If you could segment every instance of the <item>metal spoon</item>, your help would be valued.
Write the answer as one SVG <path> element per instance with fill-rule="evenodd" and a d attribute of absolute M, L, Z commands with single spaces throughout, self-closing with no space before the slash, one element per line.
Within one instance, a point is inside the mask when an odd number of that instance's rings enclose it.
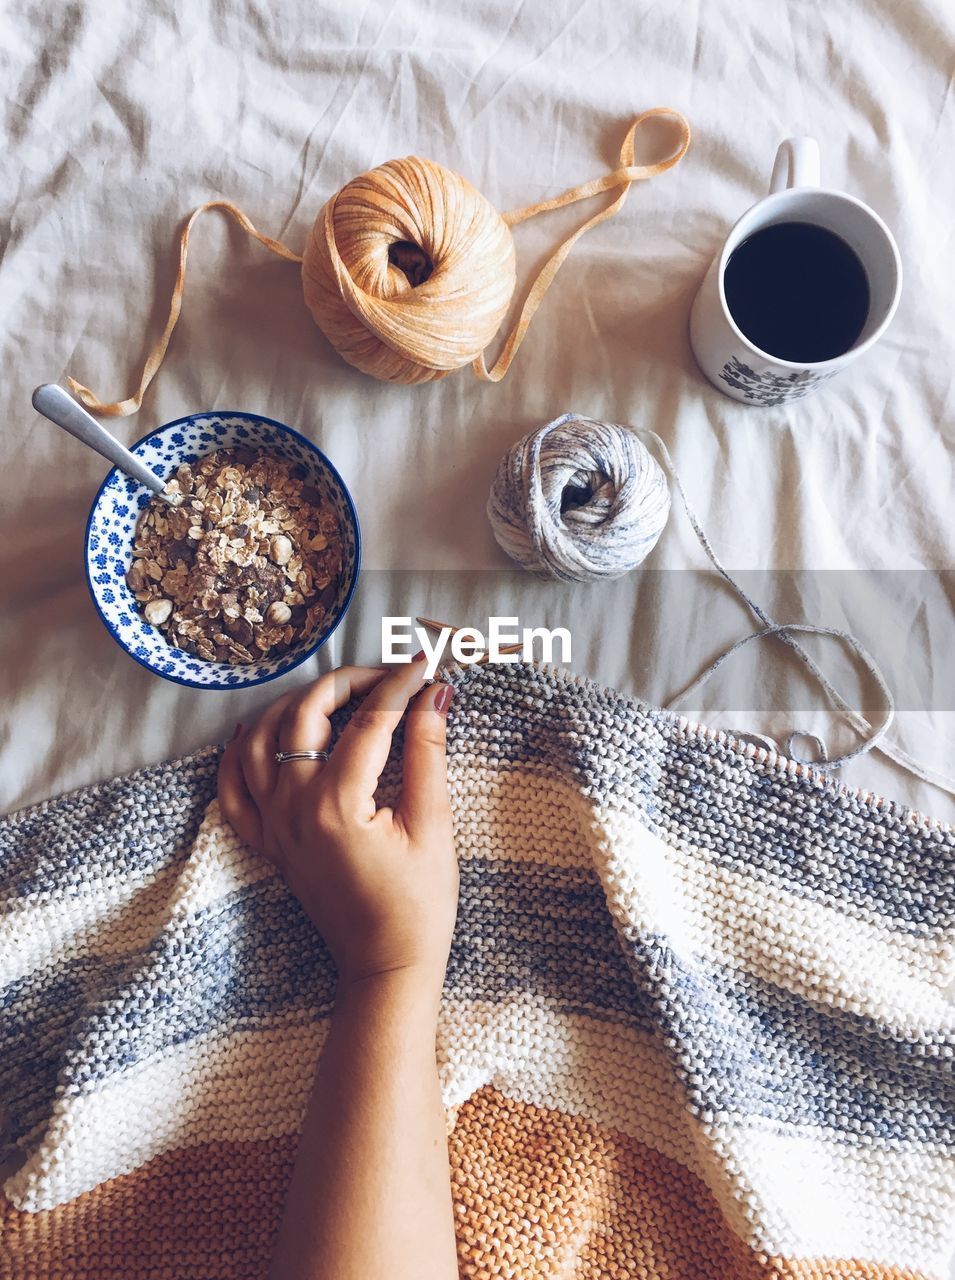
<path fill-rule="evenodd" d="M 164 481 L 143 462 L 127 449 L 62 388 L 55 384 L 44 384 L 34 389 L 31 402 L 36 411 L 93 449 L 126 474 L 148 488 L 169 505 L 179 506 L 183 496 L 165 492 Z"/>

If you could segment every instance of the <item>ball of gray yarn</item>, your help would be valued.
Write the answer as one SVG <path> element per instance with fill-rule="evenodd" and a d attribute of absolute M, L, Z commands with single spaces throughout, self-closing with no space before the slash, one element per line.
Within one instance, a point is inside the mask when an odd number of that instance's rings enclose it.
<path fill-rule="evenodd" d="M 568 413 L 520 439 L 501 459 L 486 506 L 494 534 L 502 549 L 521 566 L 548 578 L 569 581 L 588 581 L 621 576 L 641 564 L 657 541 L 668 519 L 670 499 L 666 476 L 632 429 Z"/>

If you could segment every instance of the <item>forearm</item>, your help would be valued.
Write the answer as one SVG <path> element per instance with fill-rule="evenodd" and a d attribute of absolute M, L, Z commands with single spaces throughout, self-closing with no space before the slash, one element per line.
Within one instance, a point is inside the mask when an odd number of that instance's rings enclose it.
<path fill-rule="evenodd" d="M 309 1103 L 272 1270 L 273 1280 L 457 1280 L 457 1273 L 444 1112 L 440 1096 L 435 1055 L 438 985 L 422 984 L 419 975 L 392 974 L 340 990 Z"/>

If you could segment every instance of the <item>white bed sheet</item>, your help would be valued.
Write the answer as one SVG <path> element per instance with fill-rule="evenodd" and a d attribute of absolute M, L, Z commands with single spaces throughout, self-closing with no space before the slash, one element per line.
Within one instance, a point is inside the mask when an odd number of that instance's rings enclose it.
<path fill-rule="evenodd" d="M 948 1 L 797 4 L 774 0 L 679 5 L 584 2 L 187 4 L 83 0 L 69 5 L 6 3 L 2 18 L 3 242 L 0 266 L 3 538 L 1 805 L 7 809 L 221 738 L 285 688 L 341 661 L 376 661 L 381 613 L 422 613 L 483 626 L 489 613 L 518 613 L 527 624 L 573 624 L 573 669 L 662 702 L 750 623 L 713 579 L 678 510 L 645 572 L 611 586 L 564 588 L 509 571 L 484 518 L 486 492 L 500 454 L 519 434 L 567 409 L 655 427 L 667 440 L 711 539 L 730 567 L 756 572 L 762 601 L 793 617 L 855 627 L 899 692 L 898 738 L 938 768 L 954 758 L 951 581 L 935 572 L 953 565 L 951 288 L 955 273 L 952 79 L 955 13 Z M 262 229 L 299 248 L 324 199 L 357 172 L 413 151 L 462 171 L 502 209 L 545 197 L 611 166 L 630 117 L 661 103 L 688 115 L 695 140 L 678 169 L 632 192 L 623 213 L 581 241 L 553 287 L 506 381 L 480 385 L 467 370 L 419 389 L 379 385 L 341 363 L 309 320 L 295 268 L 269 255 L 215 213 L 196 226 L 184 313 L 165 366 L 138 416 L 113 424 L 125 442 L 183 413 L 216 407 L 260 410 L 307 431 L 335 461 L 353 490 L 364 528 L 366 571 L 353 610 L 320 659 L 275 685 L 232 695 L 184 689 L 151 676 L 118 650 L 95 616 L 82 578 L 82 525 L 105 464 L 32 414 L 31 387 L 72 373 L 107 397 L 126 394 L 162 321 L 174 270 L 174 236 L 186 211 L 215 194 L 236 200 Z M 886 340 L 839 378 L 796 406 L 754 410 L 723 398 L 700 378 L 687 345 L 687 308 L 706 264 L 732 220 L 765 189 L 776 143 L 797 131 L 818 137 L 826 182 L 867 199 L 896 231 L 906 269 L 903 303 Z M 852 743 L 773 644 L 725 669 L 686 712 L 720 726 L 781 734 L 795 721 Z M 845 779 L 951 818 L 952 802 L 872 755 L 845 770 Z M 520 280 L 592 206 L 581 206 L 517 229 Z"/>

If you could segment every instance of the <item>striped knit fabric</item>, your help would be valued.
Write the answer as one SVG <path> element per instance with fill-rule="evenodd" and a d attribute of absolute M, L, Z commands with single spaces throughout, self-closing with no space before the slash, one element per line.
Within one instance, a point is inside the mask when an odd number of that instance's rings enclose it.
<path fill-rule="evenodd" d="M 460 909 L 439 1030 L 461 1274 L 474 1280 L 508 1277 L 704 1280 L 942 1277 L 955 1239 L 953 929 L 953 830 L 609 691 L 522 666 L 464 673 L 449 721 L 451 776 L 462 875 Z M 334 987 L 326 949 L 279 879 L 223 825 L 213 800 L 217 752 L 210 750 L 41 805 L 1 824 L 0 1079 L 10 1154 L 19 1157 L 0 1206 L 0 1275 L 21 1280 L 127 1277 L 174 1280 L 263 1277 Z"/>

